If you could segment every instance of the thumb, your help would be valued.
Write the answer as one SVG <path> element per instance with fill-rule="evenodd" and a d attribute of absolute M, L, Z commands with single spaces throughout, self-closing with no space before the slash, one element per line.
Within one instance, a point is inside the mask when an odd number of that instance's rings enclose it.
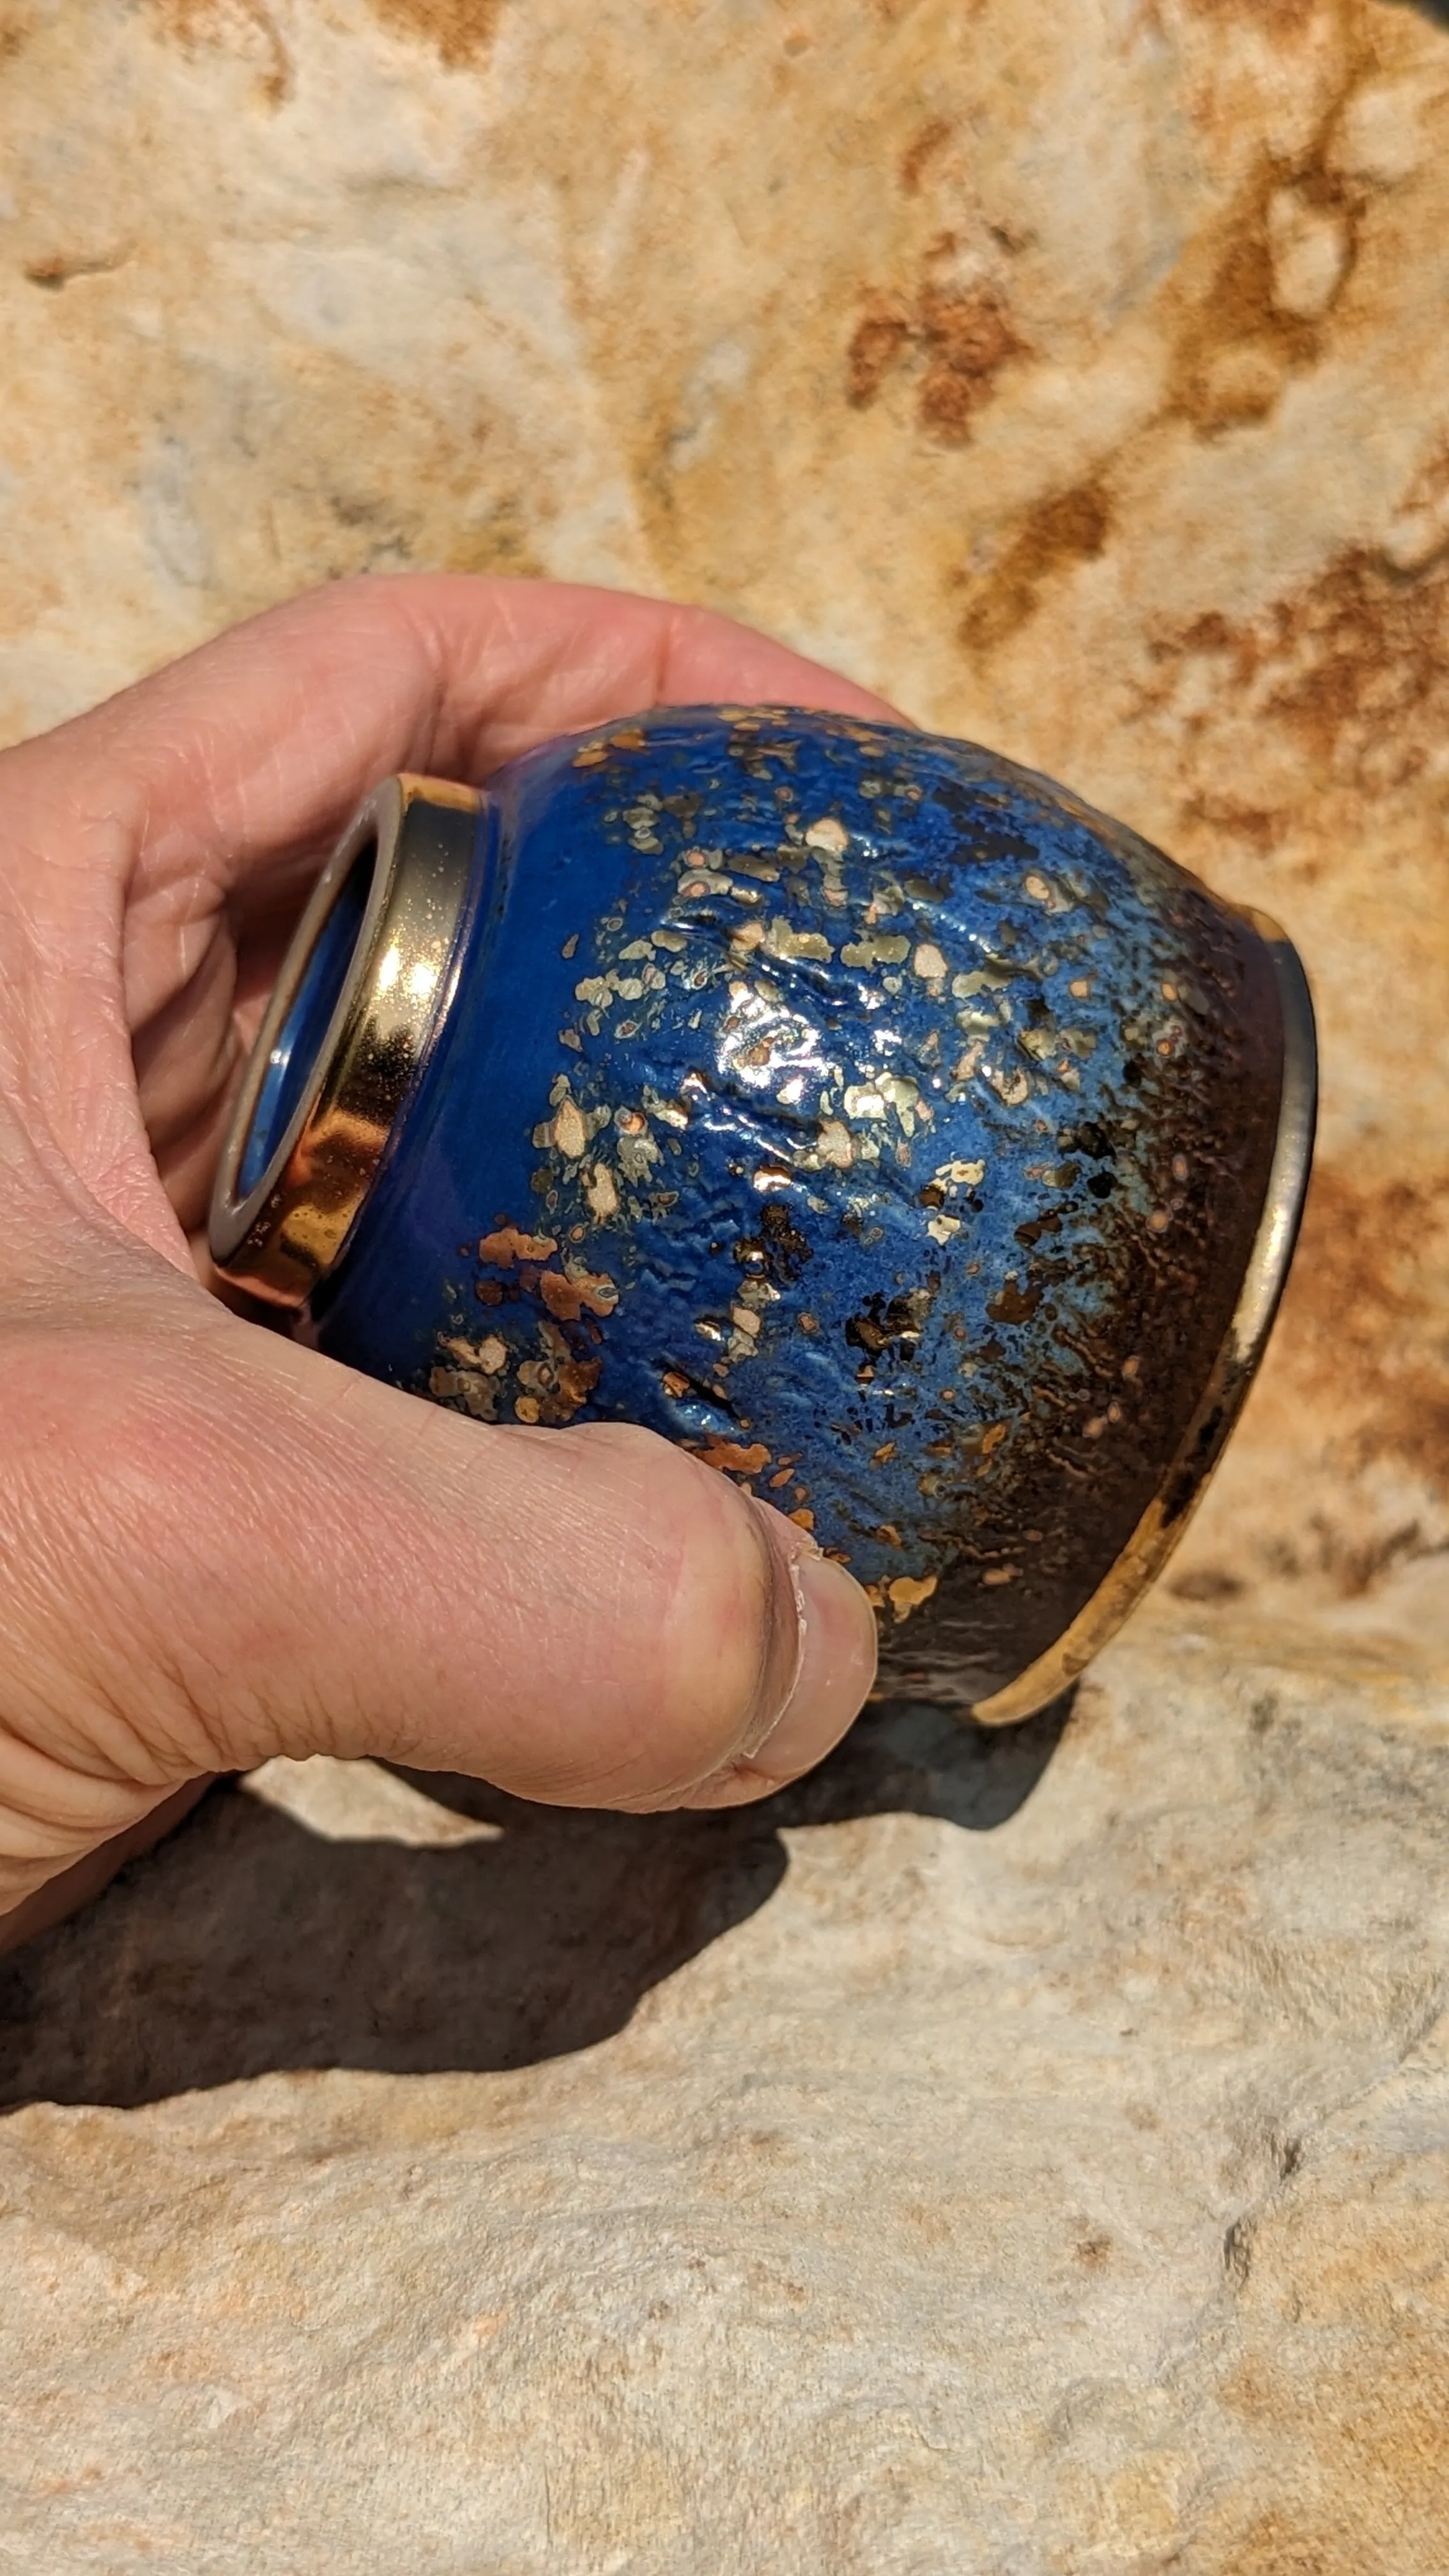
<path fill-rule="evenodd" d="M 473 1773 L 529 1799 L 639 1809 L 728 1803 L 766 1793 L 819 1760 L 856 1715 L 875 1673 L 875 1623 L 862 1591 L 796 1527 L 655 1435 L 623 1426 L 492 1430 L 360 1377 L 303 1348 L 240 1323 L 178 1283 L 161 1291 L 169 1329 L 118 1330 L 76 1335 L 61 1364 L 26 1373 L 0 1486 L 1 1539 L 17 1572 L 0 1718 L 0 1906 L 158 1803 L 186 1779 L 287 1754 L 370 1755 Z"/>

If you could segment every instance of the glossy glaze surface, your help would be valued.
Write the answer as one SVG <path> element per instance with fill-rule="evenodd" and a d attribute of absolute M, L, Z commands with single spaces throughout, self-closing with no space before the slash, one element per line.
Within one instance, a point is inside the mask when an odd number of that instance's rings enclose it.
<path fill-rule="evenodd" d="M 661 1431 L 795 1515 L 869 1585 L 882 1613 L 885 1681 L 969 1704 L 991 1697 L 1041 1656 L 1096 1592 L 1164 1483 L 1223 1349 L 1263 1213 L 1277 1120 L 1284 1040 L 1272 961 L 1255 929 L 1155 851 L 1041 779 L 961 743 L 785 710 L 662 712 L 533 752 L 489 784 L 474 886 L 433 1043 L 339 1263 L 315 1295 L 303 1329 L 333 1355 L 487 1421 L 637 1420 Z"/>

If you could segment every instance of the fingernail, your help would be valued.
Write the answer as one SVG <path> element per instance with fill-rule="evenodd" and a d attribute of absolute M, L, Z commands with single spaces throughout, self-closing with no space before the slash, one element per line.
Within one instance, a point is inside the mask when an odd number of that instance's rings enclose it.
<path fill-rule="evenodd" d="M 817 1764 L 845 1734 L 869 1694 L 877 1666 L 877 1635 L 874 1615 L 865 1593 L 842 1566 L 818 1552 L 810 1540 L 767 1506 L 759 1506 L 771 1528 L 770 1543 L 786 1560 L 797 1616 L 797 1648 L 794 1670 L 782 1703 L 733 1763 L 694 1790 L 689 1804 L 728 1804 L 765 1794 Z"/>

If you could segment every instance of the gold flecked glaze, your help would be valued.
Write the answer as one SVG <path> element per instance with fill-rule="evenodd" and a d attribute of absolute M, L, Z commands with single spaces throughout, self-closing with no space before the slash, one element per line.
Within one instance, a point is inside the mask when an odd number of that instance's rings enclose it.
<path fill-rule="evenodd" d="M 320 1346 L 483 1421 L 561 1426 L 586 1416 L 646 1422 L 784 1511 L 861 1580 L 882 1624 L 881 1694 L 937 1699 L 1003 1723 L 1055 1699 L 1120 1623 L 1173 1548 L 1220 1453 L 1265 1343 L 1297 1229 L 1313 1126 L 1313 1017 L 1297 959 L 1274 923 L 1223 907 L 1116 824 L 974 747 L 786 711 L 661 710 L 596 738 L 548 747 L 490 784 L 488 858 L 460 937 L 480 799 L 407 780 L 373 799 L 328 869 L 271 1009 L 218 1188 L 217 1257 L 229 1275 L 294 1308 L 327 1280 Z M 348 1277 L 337 1264 L 418 1069 L 426 1163 L 391 1158 Z M 238 1199 L 252 1119 L 272 1158 Z M 337 1004 L 323 924 L 343 890 Z M 316 1053 L 307 1097 L 288 1088 L 289 1046 Z M 510 972 L 486 994 L 500 918 L 514 941 Z M 348 881 L 374 843 L 372 882 Z"/>

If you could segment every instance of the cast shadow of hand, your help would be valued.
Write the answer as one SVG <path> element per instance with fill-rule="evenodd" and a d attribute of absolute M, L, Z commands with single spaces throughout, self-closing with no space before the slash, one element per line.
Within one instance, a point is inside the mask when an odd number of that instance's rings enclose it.
<path fill-rule="evenodd" d="M 129 1866 L 85 1913 L 0 1961 L 0 2108 L 35 2100 L 128 2107 L 277 2070 L 340 2067 L 401 2073 L 508 2070 L 584 2048 L 621 2030 L 645 1992 L 766 1903 L 789 1867 L 782 1830 L 902 1811 L 943 1818 L 969 1832 L 991 1832 L 1021 1808 L 1049 1764 L 1070 1713 L 1070 1694 L 1030 1722 L 992 1731 L 938 1709 L 896 1703 L 868 1713 L 825 1766 L 767 1803 L 715 1813 L 642 1817 L 534 1806 L 455 1775 L 402 1774 L 437 1803 L 499 1829 L 492 1838 L 439 1850 L 379 1840 L 328 1840 L 229 1782 L 212 1791 L 171 1839 Z"/>

